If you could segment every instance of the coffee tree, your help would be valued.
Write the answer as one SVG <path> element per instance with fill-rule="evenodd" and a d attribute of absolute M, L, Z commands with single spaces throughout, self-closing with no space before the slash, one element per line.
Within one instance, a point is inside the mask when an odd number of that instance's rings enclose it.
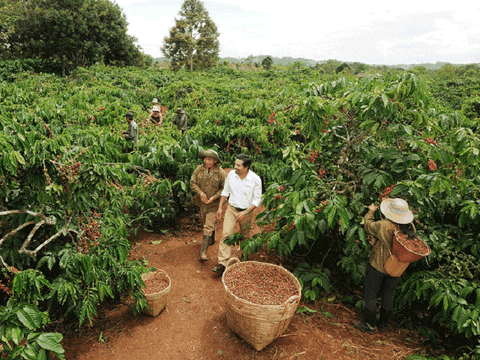
<path fill-rule="evenodd" d="M 472 131 L 471 122 L 458 112 L 435 107 L 435 102 L 424 79 L 408 73 L 397 77 L 367 76 L 361 79 L 340 78 L 332 82 L 311 84 L 305 92 L 306 97 L 295 108 L 296 115 L 305 119 L 305 131 L 312 139 L 305 149 L 297 146 L 284 149 L 283 164 L 272 177 L 276 180 L 269 184 L 265 198 L 266 210 L 262 216 L 264 224 L 273 226 L 273 231 L 259 235 L 241 246 L 248 252 L 254 251 L 266 244 L 282 256 L 312 248 L 318 260 L 316 271 L 302 271 L 305 296 L 313 300 L 319 297 L 320 289 L 329 290 L 330 283 L 327 275 L 337 264 L 357 285 L 362 280 L 369 247 L 362 220 L 370 203 L 379 203 L 382 197 L 403 197 L 414 210 L 418 232 L 430 245 L 433 253 L 428 259 L 412 264 L 402 279 L 401 291 L 397 298 L 397 308 L 433 312 L 432 321 L 445 324 L 454 332 L 464 334 L 466 338 L 477 337 L 480 333 L 480 320 L 478 315 L 480 270 L 475 264 L 478 260 L 478 204 L 474 199 L 479 195 L 475 179 L 478 174 L 478 136 Z M 427 336 L 434 338 L 439 334 L 430 330 Z"/>

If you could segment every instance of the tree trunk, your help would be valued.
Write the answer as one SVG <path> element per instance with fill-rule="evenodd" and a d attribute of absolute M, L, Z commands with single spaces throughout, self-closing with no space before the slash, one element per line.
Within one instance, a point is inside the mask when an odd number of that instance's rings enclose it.
<path fill-rule="evenodd" d="M 193 71 L 193 54 L 194 50 L 193 45 L 190 49 L 190 71 Z M 193 41 L 193 28 L 190 28 L 190 37 Z"/>

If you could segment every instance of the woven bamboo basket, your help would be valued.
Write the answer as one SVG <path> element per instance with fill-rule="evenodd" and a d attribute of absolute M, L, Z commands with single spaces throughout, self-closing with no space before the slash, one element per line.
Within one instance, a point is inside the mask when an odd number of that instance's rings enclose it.
<path fill-rule="evenodd" d="M 406 263 L 410 263 L 418 260 L 424 257 L 430 255 L 431 251 L 427 243 L 422 239 L 418 238 L 425 246 L 427 250 L 427 254 L 419 254 L 405 248 L 397 238 L 398 230 L 395 233 L 392 250 L 392 253 L 397 257 L 399 261 Z"/>
<path fill-rule="evenodd" d="M 165 115 L 168 109 L 168 107 L 164 106 L 160 106 L 160 110 L 163 116 L 164 115 Z"/>
<path fill-rule="evenodd" d="M 150 309 L 142 309 L 142 313 L 152 316 L 157 316 L 164 309 L 167 304 L 171 287 L 171 280 L 164 270 L 156 270 L 158 271 L 148 273 L 146 274 L 142 274 L 142 280 L 156 279 L 168 281 L 168 287 L 158 293 L 146 294 L 145 295 L 148 305 Z"/>
<path fill-rule="evenodd" d="M 258 351 L 261 350 L 276 339 L 286 330 L 298 307 L 301 296 L 301 287 L 295 276 L 281 266 L 253 261 L 242 262 L 237 258 L 232 258 L 228 263 L 222 278 L 225 291 L 227 325 L 235 333 Z M 281 305 L 261 305 L 250 302 L 240 298 L 233 294 L 226 286 L 224 280 L 225 275 L 235 267 L 240 266 L 247 263 L 253 263 L 257 266 L 269 266 L 276 267 L 281 271 L 287 273 L 289 277 L 296 287 L 296 294 L 291 297 Z"/>

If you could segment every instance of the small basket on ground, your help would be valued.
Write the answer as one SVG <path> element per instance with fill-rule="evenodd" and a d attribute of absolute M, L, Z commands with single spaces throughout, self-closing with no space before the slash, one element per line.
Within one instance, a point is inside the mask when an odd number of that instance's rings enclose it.
<path fill-rule="evenodd" d="M 297 309 L 301 296 L 301 287 L 295 276 L 281 266 L 253 261 L 240 262 L 239 258 L 232 258 L 228 263 L 222 278 L 225 291 L 227 325 L 234 332 L 258 351 L 261 350 L 280 336 L 287 328 Z M 266 270 L 267 267 L 278 272 L 281 276 L 286 276 L 295 290 L 292 296 L 279 305 L 260 305 L 241 298 L 234 294 L 227 286 L 229 274 L 235 274 L 234 270 L 237 267 L 247 266 L 251 266 L 258 267 L 259 273 Z M 237 279 L 242 282 L 242 277 Z"/>
<path fill-rule="evenodd" d="M 145 314 L 156 317 L 164 309 L 167 304 L 171 287 L 171 280 L 164 270 L 158 270 L 146 274 L 142 274 L 142 278 L 144 281 L 149 280 L 162 280 L 168 283 L 167 287 L 161 291 L 155 293 L 145 294 L 146 301 L 150 309 L 145 308 L 140 311 Z"/>
<path fill-rule="evenodd" d="M 414 247 L 406 246 L 403 234 L 398 229 L 395 233 L 393 244 L 392 253 L 396 256 L 399 261 L 406 263 L 410 263 L 418 260 L 430 254 L 431 250 L 426 242 L 422 239 L 417 237 L 412 244 L 415 245 Z M 411 241 L 410 239 L 406 241 Z"/>

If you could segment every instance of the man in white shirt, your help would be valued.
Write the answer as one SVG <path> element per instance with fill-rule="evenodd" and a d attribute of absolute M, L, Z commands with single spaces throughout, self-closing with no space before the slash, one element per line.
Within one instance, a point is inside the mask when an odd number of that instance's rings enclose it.
<path fill-rule="evenodd" d="M 234 232 L 236 223 L 240 224 L 240 231 L 244 239 L 248 238 L 250 234 L 251 223 L 253 219 L 252 211 L 261 204 L 262 186 L 261 178 L 250 169 L 251 163 L 251 159 L 246 154 L 240 154 L 236 157 L 235 166 L 235 171 L 230 171 L 226 179 L 224 187 L 221 194 L 219 206 L 217 212 L 217 219 L 221 218 L 225 201 L 228 199 L 228 203 L 224 219 L 222 237 L 219 245 L 218 256 L 218 266 L 211 270 L 221 275 L 224 271 L 231 254 L 231 247 L 223 242 Z"/>

